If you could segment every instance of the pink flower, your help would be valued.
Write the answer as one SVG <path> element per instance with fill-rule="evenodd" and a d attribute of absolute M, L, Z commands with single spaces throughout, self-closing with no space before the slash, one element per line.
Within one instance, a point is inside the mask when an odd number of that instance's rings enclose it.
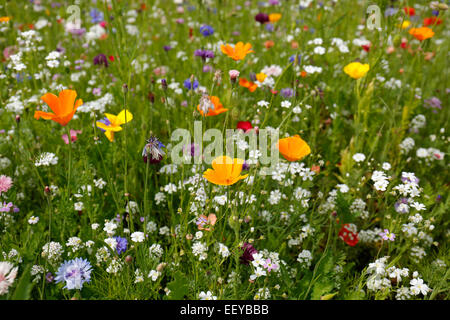
<path fill-rule="evenodd" d="M 77 134 L 81 134 L 82 132 L 82 130 L 72 130 L 71 128 L 70 132 L 71 138 L 71 142 L 75 142 L 77 139 Z M 62 135 L 62 137 L 63 141 L 64 139 L 65 144 L 69 144 L 68 136 L 69 135 L 66 134 Z"/>
<path fill-rule="evenodd" d="M 7 192 L 11 187 L 13 183 L 11 178 L 7 176 L 3 175 L 1 175 L 0 178 L 0 196 L 3 192 Z"/>
<path fill-rule="evenodd" d="M 394 241 L 395 237 L 395 234 L 390 232 L 388 229 L 384 229 L 384 232 L 383 232 L 379 234 L 382 238 L 384 240 Z"/>

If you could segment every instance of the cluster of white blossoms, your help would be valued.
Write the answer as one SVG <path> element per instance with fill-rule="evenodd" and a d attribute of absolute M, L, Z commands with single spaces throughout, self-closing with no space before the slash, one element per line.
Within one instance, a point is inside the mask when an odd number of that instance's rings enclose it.
<path fill-rule="evenodd" d="M 59 66 L 60 64 L 59 58 L 61 57 L 61 53 L 57 51 L 53 51 L 49 53 L 46 58 L 45 58 L 47 62 L 47 66 L 50 68 L 55 68 Z"/>
<path fill-rule="evenodd" d="M 381 171 L 375 170 L 372 174 L 371 180 L 374 181 L 374 186 L 377 191 L 386 191 L 386 189 L 389 183 L 389 178 L 384 171 Z"/>
<path fill-rule="evenodd" d="M 407 154 L 405 153 L 407 153 L 413 149 L 415 145 L 415 142 L 413 138 L 408 137 L 404 139 L 399 145 L 401 153 Z"/>
<path fill-rule="evenodd" d="M 304 268 L 308 268 L 311 266 L 312 258 L 313 260 L 312 253 L 308 250 L 304 250 L 300 252 L 297 258 L 297 260 Z"/>
<path fill-rule="evenodd" d="M 199 241 L 195 241 L 192 246 L 192 252 L 194 256 L 198 256 L 199 260 L 200 261 L 205 260 L 207 257 L 208 246 L 206 244 Z"/>
<path fill-rule="evenodd" d="M 1 263 L 0 261 L 0 295 L 3 295 L 9 292 L 9 288 L 13 283 L 17 275 L 18 269 L 18 267 L 13 267 L 15 266 L 11 263 L 6 261 L 2 261 Z"/>
<path fill-rule="evenodd" d="M 409 281 L 410 287 L 401 284 L 402 281 L 408 281 L 410 274 L 410 270 L 407 268 L 398 268 L 394 266 L 388 266 L 387 261 L 390 256 L 385 256 L 369 264 L 366 272 L 370 275 L 367 281 L 367 288 L 372 291 L 381 291 L 387 289 L 395 290 L 397 300 L 402 300 L 409 299 L 411 295 L 416 296 L 422 294 L 426 296 L 431 290 L 419 277 L 418 271 L 412 272 L 412 279 Z"/>
<path fill-rule="evenodd" d="M 60 259 L 62 254 L 63 254 L 64 250 L 62 246 L 59 242 L 55 242 L 51 241 L 53 242 L 47 243 L 43 246 L 41 255 L 42 257 L 47 259 L 52 263 L 56 263 Z"/>
<path fill-rule="evenodd" d="M 37 167 L 44 166 L 56 165 L 58 162 L 58 157 L 53 153 L 49 152 L 45 152 L 41 154 L 40 154 L 38 158 L 35 163 L 36 168 Z"/>

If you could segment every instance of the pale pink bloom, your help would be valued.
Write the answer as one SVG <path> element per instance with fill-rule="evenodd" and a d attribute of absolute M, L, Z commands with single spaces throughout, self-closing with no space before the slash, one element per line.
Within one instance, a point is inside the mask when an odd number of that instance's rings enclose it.
<path fill-rule="evenodd" d="M 2 192 L 7 192 L 11 187 L 13 183 L 11 178 L 7 176 L 3 175 L 1 175 L 0 178 L 0 194 L 1 196 Z"/>
<path fill-rule="evenodd" d="M 17 274 L 18 268 L 13 266 L 14 265 L 9 262 L 0 262 L 0 295 L 2 295 L 8 293 L 9 289 L 9 288 L 13 283 L 15 279 Z"/>
<path fill-rule="evenodd" d="M 77 139 L 77 134 L 81 134 L 82 132 L 82 130 L 72 130 L 71 128 L 70 132 L 71 138 L 71 142 L 75 142 Z M 66 134 L 62 135 L 62 137 L 63 141 L 64 139 L 65 144 L 69 144 L 68 136 L 69 135 Z"/>
<path fill-rule="evenodd" d="M 238 77 L 239 77 L 240 72 L 236 70 L 230 70 L 229 73 L 230 79 L 234 79 L 233 80 L 237 78 Z"/>

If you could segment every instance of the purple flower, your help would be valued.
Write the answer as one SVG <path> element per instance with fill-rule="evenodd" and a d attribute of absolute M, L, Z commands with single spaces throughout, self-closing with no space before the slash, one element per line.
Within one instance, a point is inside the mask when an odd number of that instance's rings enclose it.
<path fill-rule="evenodd" d="M 83 284 L 90 281 L 90 275 L 92 270 L 92 266 L 88 260 L 80 258 L 76 258 L 69 261 L 65 261 L 59 268 L 55 279 L 56 283 L 65 282 L 64 288 L 71 290 L 76 289 L 82 290 Z"/>
<path fill-rule="evenodd" d="M 274 31 L 274 25 L 270 23 L 267 23 L 265 28 L 266 28 L 267 31 L 272 32 Z"/>
<path fill-rule="evenodd" d="M 259 13 L 255 16 L 255 20 L 261 24 L 265 24 L 265 23 L 269 22 L 269 16 L 267 14 L 263 13 Z"/>
<path fill-rule="evenodd" d="M 116 245 L 116 250 L 119 255 L 127 250 L 127 245 L 128 243 L 126 238 L 123 238 L 119 236 L 113 238 L 115 239 L 117 244 Z"/>
<path fill-rule="evenodd" d="M 94 57 L 93 61 L 94 65 L 104 65 L 106 67 L 110 66 L 109 65 L 108 60 L 105 54 L 98 54 L 98 55 Z"/>
<path fill-rule="evenodd" d="M 164 48 L 163 49 L 167 52 L 171 50 L 173 48 L 171 46 L 167 45 L 162 47 Z"/>
<path fill-rule="evenodd" d="M 390 232 L 389 231 L 388 229 L 384 229 L 384 232 L 382 232 L 379 234 L 382 238 L 384 240 L 394 241 L 395 237 L 395 234 Z"/>
<path fill-rule="evenodd" d="M 205 64 L 202 69 L 203 72 L 210 72 L 212 71 L 212 67 L 209 65 Z"/>
<path fill-rule="evenodd" d="M 385 11 L 385 17 L 387 17 L 395 15 L 398 11 L 398 9 L 397 8 L 389 7 L 391 8 L 387 8 Z"/>
<path fill-rule="evenodd" d="M 295 55 L 293 55 L 289 57 L 289 62 L 291 63 L 295 61 Z M 300 64 L 301 62 L 301 56 L 300 54 L 296 57 L 298 57 L 298 61 L 297 64 Z"/>
<path fill-rule="evenodd" d="M 210 50 L 205 50 L 197 49 L 199 50 L 195 50 L 194 55 L 195 56 L 201 57 L 204 62 L 207 58 L 214 58 L 214 52 Z"/>
<path fill-rule="evenodd" d="M 183 84 L 184 84 L 185 88 L 189 90 L 195 90 L 198 88 L 199 84 L 199 83 L 195 78 L 192 82 L 190 78 L 189 78 L 185 80 Z"/>
<path fill-rule="evenodd" d="M 409 212 L 409 208 L 408 204 L 409 202 L 407 198 L 402 198 L 394 204 L 395 210 L 399 213 L 407 213 Z"/>
<path fill-rule="evenodd" d="M 293 89 L 289 88 L 284 88 L 280 90 L 280 94 L 285 98 L 290 98 L 292 97 L 294 93 Z"/>
<path fill-rule="evenodd" d="M 244 243 L 243 247 L 240 249 L 245 250 L 240 258 L 241 263 L 247 265 L 249 264 L 249 262 L 254 260 L 253 255 L 254 254 L 259 252 L 249 243 Z"/>
<path fill-rule="evenodd" d="M 434 113 L 437 113 L 437 110 L 434 109 L 442 109 L 441 102 L 437 97 L 432 97 L 432 98 L 424 100 L 425 106 L 427 108 L 432 108 Z"/>
<path fill-rule="evenodd" d="M 200 27 L 200 32 L 204 37 L 209 36 L 213 34 L 214 32 L 214 31 L 213 27 L 212 27 L 208 25 L 204 25 Z"/>
<path fill-rule="evenodd" d="M 104 17 L 103 12 L 100 11 L 94 8 L 90 10 L 91 22 L 92 23 L 94 24 L 102 22 L 104 19 Z"/>
<path fill-rule="evenodd" d="M 142 152 L 142 156 L 145 163 L 147 163 L 148 158 L 150 157 L 150 163 L 154 164 L 155 163 L 159 163 L 162 159 L 165 154 L 165 152 L 161 149 L 166 147 L 157 139 L 158 138 L 152 136 L 147 140 L 147 144 L 144 147 Z"/>
<path fill-rule="evenodd" d="M 46 281 L 49 283 L 53 282 L 54 278 L 54 277 L 51 272 L 48 272 L 46 275 Z"/>

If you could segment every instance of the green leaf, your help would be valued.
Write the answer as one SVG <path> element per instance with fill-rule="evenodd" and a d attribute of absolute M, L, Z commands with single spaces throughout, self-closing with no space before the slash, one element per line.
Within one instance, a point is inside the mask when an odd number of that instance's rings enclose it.
<path fill-rule="evenodd" d="M 177 271 L 174 276 L 174 280 L 170 282 L 167 286 L 171 292 L 170 293 L 168 297 L 171 300 L 182 300 L 187 295 L 189 290 L 187 278 L 184 274 L 181 273 L 181 271 Z"/>
<path fill-rule="evenodd" d="M 34 284 L 31 281 L 31 276 L 30 274 L 31 266 L 29 265 L 28 264 L 20 279 L 13 295 L 11 299 L 14 300 L 26 300 L 30 299 L 30 296 L 32 288 Z"/>

